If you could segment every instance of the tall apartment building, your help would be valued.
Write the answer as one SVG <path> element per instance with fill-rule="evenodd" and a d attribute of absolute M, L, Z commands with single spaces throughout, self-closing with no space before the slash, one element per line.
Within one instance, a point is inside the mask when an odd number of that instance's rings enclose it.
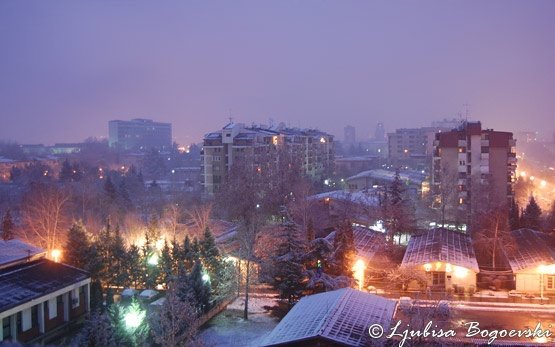
<path fill-rule="evenodd" d="M 133 119 L 129 121 L 115 120 L 109 122 L 109 146 L 115 148 L 122 150 L 147 150 L 153 148 L 164 150 L 169 150 L 172 146 L 172 128 L 171 123 L 162 123 L 147 119 Z"/>
<path fill-rule="evenodd" d="M 486 200 L 502 203 L 509 202 L 514 196 L 514 188 L 516 165 L 516 142 L 511 132 L 501 132 L 488 129 L 482 129 L 480 122 L 465 122 L 457 129 L 451 131 L 436 133 L 433 152 L 432 191 L 438 199 L 452 197 L 447 203 L 452 207 L 463 210 L 467 224 L 475 211 L 480 208 L 480 204 Z"/>
<path fill-rule="evenodd" d="M 344 127 L 344 144 L 348 145 L 352 145 L 356 144 L 356 128 L 350 125 L 348 125 Z"/>
<path fill-rule="evenodd" d="M 204 136 L 201 164 L 202 162 L 202 181 L 204 192 L 210 195 L 217 191 L 225 176 L 236 161 L 247 160 L 278 160 L 275 158 L 259 155 L 266 148 L 282 148 L 299 160 L 306 174 L 315 179 L 320 179 L 330 174 L 333 169 L 334 157 L 334 136 L 321 131 L 312 129 L 305 129 L 287 128 L 282 124 L 276 127 L 269 127 L 255 126 L 247 127 L 243 124 L 233 122 L 226 125 L 222 130 L 210 133 Z M 268 153 L 278 153 L 276 150 Z"/>

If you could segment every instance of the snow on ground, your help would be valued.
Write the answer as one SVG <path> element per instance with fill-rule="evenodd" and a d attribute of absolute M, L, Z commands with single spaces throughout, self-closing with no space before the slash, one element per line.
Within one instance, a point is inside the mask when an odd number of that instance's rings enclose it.
<path fill-rule="evenodd" d="M 278 323 L 278 319 L 269 315 L 262 306 L 275 306 L 274 295 L 270 294 L 251 294 L 249 301 L 249 320 L 243 320 L 244 297 L 240 297 L 230 304 L 227 309 L 208 322 L 203 328 L 199 335 L 205 346 L 221 347 L 242 346 L 260 346 L 263 340 L 273 329 Z"/>

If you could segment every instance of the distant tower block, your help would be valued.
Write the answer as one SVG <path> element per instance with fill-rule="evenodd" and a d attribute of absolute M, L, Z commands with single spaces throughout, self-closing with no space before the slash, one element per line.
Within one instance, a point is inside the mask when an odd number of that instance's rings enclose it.
<path fill-rule="evenodd" d="M 385 140 L 385 130 L 384 126 L 382 122 L 378 122 L 376 126 L 374 137 L 377 140 Z"/>
<path fill-rule="evenodd" d="M 350 125 L 346 125 L 344 129 L 344 142 L 347 144 L 355 144 L 356 142 L 356 128 Z"/>

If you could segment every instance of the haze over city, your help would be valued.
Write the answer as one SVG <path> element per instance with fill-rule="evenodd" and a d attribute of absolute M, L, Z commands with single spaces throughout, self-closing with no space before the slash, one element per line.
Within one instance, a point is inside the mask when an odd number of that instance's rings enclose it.
<path fill-rule="evenodd" d="M 388 132 L 400 127 L 425 126 L 433 120 L 469 115 L 488 127 L 509 130 L 540 130 L 540 137 L 550 137 L 553 129 L 544 125 L 553 120 L 555 80 L 554 1 L 424 2 L 400 3 L 380 2 L 190 2 L 170 1 L 162 3 L 147 2 L 1 1 L 0 6 L 0 106 L 0 139 L 28 143 L 78 142 L 90 136 L 106 137 L 108 119 L 150 118 L 173 123 L 173 139 L 180 143 L 200 142 L 204 134 L 225 125 L 231 115 L 236 121 L 266 123 L 271 119 L 302 127 L 316 127 L 340 137 L 346 123 L 357 127 L 357 137 L 361 139 L 371 136 L 376 123 L 382 120 Z"/>

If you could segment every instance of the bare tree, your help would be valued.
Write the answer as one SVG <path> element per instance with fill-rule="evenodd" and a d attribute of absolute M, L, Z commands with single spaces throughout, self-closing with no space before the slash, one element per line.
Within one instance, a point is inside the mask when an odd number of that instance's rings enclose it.
<path fill-rule="evenodd" d="M 192 220 L 196 228 L 202 233 L 209 225 L 213 209 L 213 205 L 209 203 L 196 206 L 191 209 L 187 210 L 185 213 L 188 218 Z"/>
<path fill-rule="evenodd" d="M 26 240 L 43 248 L 49 252 L 53 249 L 60 247 L 64 242 L 66 230 L 68 229 L 71 221 L 71 217 L 68 213 L 70 210 L 70 193 L 66 190 L 51 184 L 34 184 L 24 200 L 23 207 L 23 218 L 25 226 L 23 229 L 23 234 Z"/>
<path fill-rule="evenodd" d="M 186 300 L 182 300 L 177 293 L 173 285 L 171 285 L 166 294 L 166 299 L 159 311 L 155 311 L 150 315 L 149 320 L 152 335 L 156 343 L 162 346 L 170 346 L 174 347 L 187 346 L 191 346 L 195 345 L 198 326 L 198 322 L 196 309 Z"/>

